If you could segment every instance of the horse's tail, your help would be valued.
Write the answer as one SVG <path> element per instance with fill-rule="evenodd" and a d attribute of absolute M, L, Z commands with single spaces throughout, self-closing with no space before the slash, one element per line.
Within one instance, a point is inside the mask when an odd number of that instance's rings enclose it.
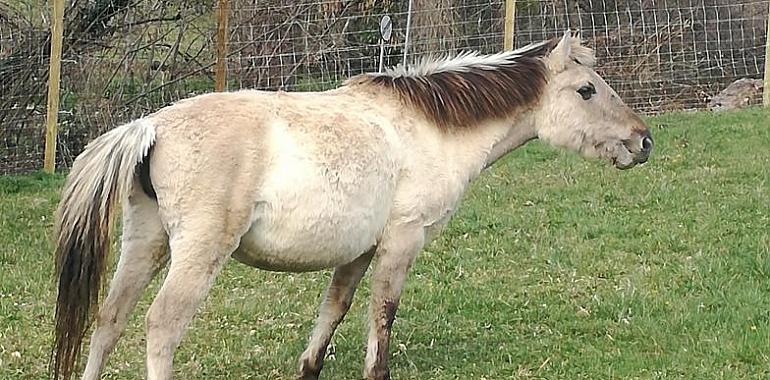
<path fill-rule="evenodd" d="M 53 379 L 69 379 L 72 375 L 78 360 L 82 341 L 93 319 L 102 287 L 108 254 L 113 215 L 118 202 L 130 191 L 137 166 L 147 155 L 155 140 L 155 127 L 148 121 L 140 120 L 114 129 L 92 141 L 75 160 L 62 192 L 62 196 L 57 212 L 55 226 L 55 243 L 56 277 L 58 281 L 58 295 L 56 303 L 54 344 L 51 352 Z"/>

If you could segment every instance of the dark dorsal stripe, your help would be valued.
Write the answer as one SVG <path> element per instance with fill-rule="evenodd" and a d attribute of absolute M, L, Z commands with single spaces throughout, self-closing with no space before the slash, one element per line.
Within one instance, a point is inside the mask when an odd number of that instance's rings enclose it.
<path fill-rule="evenodd" d="M 351 84 L 369 84 L 394 91 L 403 102 L 420 111 L 431 121 L 444 130 L 472 127 L 489 120 L 508 117 L 517 109 L 534 105 L 539 99 L 548 80 L 548 70 L 543 58 L 554 49 L 559 40 L 553 39 L 529 49 L 522 49 L 520 53 L 511 56 L 492 65 L 484 62 L 481 55 L 478 64 L 473 63 L 448 70 L 418 75 L 376 74 L 364 74 L 350 80 Z"/>

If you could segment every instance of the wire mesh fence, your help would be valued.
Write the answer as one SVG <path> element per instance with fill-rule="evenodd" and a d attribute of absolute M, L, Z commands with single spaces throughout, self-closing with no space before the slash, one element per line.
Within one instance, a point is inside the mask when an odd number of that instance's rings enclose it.
<path fill-rule="evenodd" d="M 520 8 L 516 38 L 517 44 L 540 39 L 569 27 L 580 29 L 587 40 L 596 50 L 600 65 L 598 70 L 632 107 L 643 112 L 655 113 L 673 110 L 703 108 L 710 97 L 738 78 L 762 78 L 764 61 L 768 11 L 768 2 L 764 0 L 670 0 L 626 1 L 591 0 L 565 1 L 530 2 L 528 6 Z M 751 102 L 757 105 L 761 95 L 758 90 Z"/>
<path fill-rule="evenodd" d="M 148 113 L 175 100 L 211 90 L 214 82 L 212 71 L 214 50 L 211 40 L 211 6 L 203 2 L 140 1 L 139 6 L 128 0 L 104 0 L 100 1 L 71 1 L 65 11 L 58 138 L 57 166 L 68 167 L 87 142 L 95 136 L 119 124 Z M 43 160 L 45 107 L 50 45 L 48 10 L 37 1 L 0 1 L 0 150 L 0 174 L 20 173 L 41 169 Z"/>
<path fill-rule="evenodd" d="M 48 35 L 43 28 L 43 22 L 37 21 L 46 17 L 40 10 L 20 4 L 10 4 L 0 3 L 0 174 L 24 172 L 40 168 L 42 164 L 44 145 L 44 132 L 42 127 L 45 121 L 45 89 L 48 61 L 46 57 L 48 47 L 45 43 Z"/>
<path fill-rule="evenodd" d="M 502 1 L 484 1 L 414 0 L 411 20 L 408 19 L 408 1 L 356 2 L 331 1 L 319 2 L 296 2 L 285 0 L 258 1 L 234 0 L 231 7 L 233 30 L 230 44 L 232 53 L 229 67 L 233 81 L 231 87 L 246 87 L 268 89 L 317 90 L 332 88 L 351 75 L 378 70 L 380 53 L 379 23 L 382 16 L 388 14 L 393 21 L 392 38 L 385 46 L 384 65 L 392 66 L 403 62 L 408 20 L 410 21 L 410 43 L 406 52 L 408 62 L 426 54 L 451 54 L 462 48 L 490 52 L 502 50 Z M 260 20 L 256 24 L 248 20 Z"/>
<path fill-rule="evenodd" d="M 110 22 L 104 25 L 104 30 L 86 32 L 84 36 L 69 37 L 70 47 L 63 63 L 62 76 L 62 95 L 60 115 L 60 162 L 67 167 L 91 138 L 117 125 L 149 113 L 176 100 L 210 91 L 214 83 L 213 74 L 214 46 L 211 39 L 214 24 L 210 20 L 211 7 L 191 2 L 181 2 L 175 7 L 160 1 L 149 4 L 145 7 L 131 6 L 129 1 L 124 1 L 125 9 L 115 10 Z"/>
<path fill-rule="evenodd" d="M 351 75 L 378 70 L 383 46 L 385 67 L 414 61 L 425 55 L 453 54 L 463 50 L 494 52 L 503 49 L 504 1 L 461 0 L 363 1 L 323 0 L 229 0 L 228 89 L 248 88 L 304 91 L 334 88 Z M 600 72 L 630 106 L 645 113 L 704 108 L 711 97 L 738 78 L 763 78 L 769 0 L 516 0 L 514 39 L 516 47 L 560 35 L 568 28 L 580 29 L 587 44 L 596 49 Z M 119 124 L 151 112 L 178 99 L 213 90 L 214 84 L 216 9 L 211 1 L 139 0 L 75 0 L 68 3 L 65 18 L 58 165 L 67 167 L 89 139 Z M 30 0 L 0 0 L 0 175 L 32 171 L 42 167 L 47 71 L 50 44 L 48 10 L 38 2 Z M 392 19 L 392 38 L 382 45 L 378 23 L 384 14 Z M 747 102 L 757 105 L 761 95 L 758 91 Z"/>

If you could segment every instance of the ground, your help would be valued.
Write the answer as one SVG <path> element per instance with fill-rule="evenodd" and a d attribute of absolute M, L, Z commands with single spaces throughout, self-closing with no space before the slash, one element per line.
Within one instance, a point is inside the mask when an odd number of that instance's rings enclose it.
<path fill-rule="evenodd" d="M 673 114 L 648 119 L 657 144 L 649 164 L 625 172 L 535 143 L 509 155 L 481 177 L 442 236 L 423 251 L 410 275 L 394 329 L 391 366 L 394 379 L 767 379 L 770 375 L 770 131 L 770 112 L 755 109 L 741 112 Z M 233 261 L 225 269 L 182 344 L 175 361 L 179 379 L 292 379 L 330 273 L 284 274 L 255 270 Z M 50 346 L 54 294 L 50 232 L 61 176 L 0 177 L 0 379 L 45 379 Z M 335 339 L 322 376 L 326 379 L 359 379 L 363 362 L 367 289 L 365 284 Z M 105 379 L 144 378 L 144 313 L 159 284 L 156 280 L 139 306 L 106 371 Z"/>

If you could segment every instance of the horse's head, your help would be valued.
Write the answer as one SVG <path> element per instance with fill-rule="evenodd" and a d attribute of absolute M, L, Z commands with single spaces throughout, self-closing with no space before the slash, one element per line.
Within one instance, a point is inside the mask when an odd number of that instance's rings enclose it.
<path fill-rule="evenodd" d="M 641 118 L 622 101 L 618 95 L 593 69 L 595 58 L 591 49 L 580 44 L 579 38 L 571 36 L 568 31 L 545 59 L 550 75 L 540 103 L 535 112 L 535 119 L 538 137 L 550 144 L 568 148 L 590 157 L 599 157 L 609 160 L 619 169 L 628 169 L 640 163 L 646 162 L 653 148 L 653 141 L 649 130 Z"/>

